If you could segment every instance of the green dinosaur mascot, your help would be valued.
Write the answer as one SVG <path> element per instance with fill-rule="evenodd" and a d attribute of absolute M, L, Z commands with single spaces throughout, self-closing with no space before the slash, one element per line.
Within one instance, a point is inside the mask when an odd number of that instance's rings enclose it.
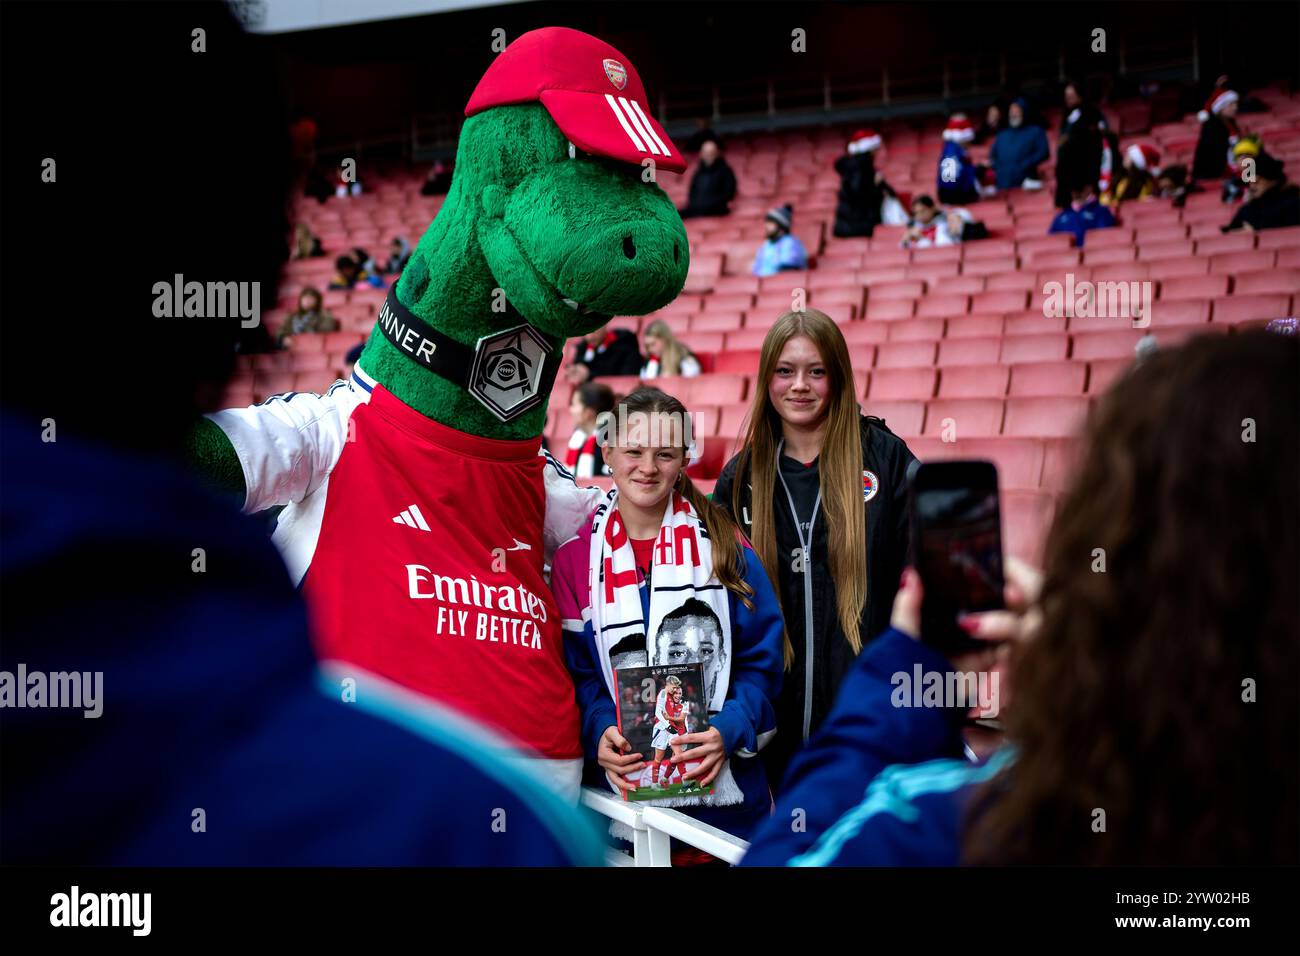
<path fill-rule="evenodd" d="M 556 545 L 576 533 L 600 493 L 579 487 L 541 448 L 548 397 L 566 338 L 589 333 L 616 315 L 640 315 L 664 306 L 680 293 L 688 268 L 687 238 L 679 215 L 652 175 L 657 170 L 684 171 L 684 160 L 650 113 L 641 79 L 614 47 L 579 31 L 549 27 L 522 35 L 495 59 L 468 102 L 450 193 L 385 302 L 351 379 L 337 382 L 324 394 L 286 393 L 249 408 L 223 410 L 204 420 L 193 442 L 201 468 L 242 497 L 246 513 L 283 505 L 274 538 L 307 599 L 319 656 L 359 667 L 458 709 L 543 759 L 539 764 L 576 795 L 582 752 L 573 688 L 563 660 L 561 622 L 543 577 L 543 561 Z"/>

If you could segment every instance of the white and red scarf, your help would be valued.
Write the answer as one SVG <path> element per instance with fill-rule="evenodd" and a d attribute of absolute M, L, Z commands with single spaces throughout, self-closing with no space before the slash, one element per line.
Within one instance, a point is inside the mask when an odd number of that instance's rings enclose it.
<path fill-rule="evenodd" d="M 613 487 L 593 514 L 589 561 L 592 629 L 599 661 L 608 662 L 611 649 L 629 636 L 645 633 L 647 657 L 645 666 L 696 663 L 678 647 L 671 649 L 659 633 L 663 619 L 692 597 L 710 607 L 719 625 L 714 652 L 715 667 L 704 667 L 705 704 L 710 715 L 718 712 L 726 701 L 732 658 L 732 636 L 728 592 L 713 573 L 712 546 L 705 524 L 688 501 L 676 490 L 670 494 L 654 549 L 648 586 L 650 590 L 648 621 L 642 617 L 639 576 L 631 542 L 617 509 L 618 489 Z M 662 805 L 727 805 L 743 802 L 743 796 L 731 773 L 728 760 L 714 781 L 713 795 L 663 799 Z M 618 700 L 612 667 L 603 667 L 603 675 L 612 700 Z"/>
<path fill-rule="evenodd" d="M 571 436 L 567 448 L 565 459 L 565 465 L 577 477 L 596 477 L 595 462 L 596 444 L 598 435 L 595 431 L 589 432 L 577 427 Z"/>

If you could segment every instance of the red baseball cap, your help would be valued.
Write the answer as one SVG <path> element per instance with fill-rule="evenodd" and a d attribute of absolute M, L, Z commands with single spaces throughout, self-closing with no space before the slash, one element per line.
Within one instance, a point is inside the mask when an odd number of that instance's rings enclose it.
<path fill-rule="evenodd" d="M 477 85 L 464 111 L 467 117 L 496 106 L 528 102 L 540 102 L 563 133 L 579 150 L 638 165 L 648 156 L 661 168 L 683 173 L 687 163 L 658 122 L 652 116 L 641 79 L 628 60 L 612 46 L 592 36 L 573 29 L 553 27 L 527 32 L 508 45 L 496 58 Z"/>

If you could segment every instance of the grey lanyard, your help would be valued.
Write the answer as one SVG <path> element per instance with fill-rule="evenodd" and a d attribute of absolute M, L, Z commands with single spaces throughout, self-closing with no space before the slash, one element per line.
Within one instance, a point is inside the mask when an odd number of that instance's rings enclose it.
<path fill-rule="evenodd" d="M 809 738 L 812 712 L 814 651 L 813 646 L 813 598 L 811 568 L 811 552 L 815 523 L 820 509 L 821 493 L 819 489 L 808 528 L 806 537 L 791 493 L 780 467 L 780 461 L 784 446 L 784 438 L 777 445 L 775 465 L 777 475 L 786 494 L 802 551 L 805 612 L 805 678 L 802 738 L 805 742 Z"/>

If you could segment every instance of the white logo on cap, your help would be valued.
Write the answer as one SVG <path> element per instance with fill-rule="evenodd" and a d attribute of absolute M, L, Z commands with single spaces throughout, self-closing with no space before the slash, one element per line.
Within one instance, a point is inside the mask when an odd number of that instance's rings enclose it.
<path fill-rule="evenodd" d="M 619 90 L 623 90 L 627 82 L 627 70 L 621 63 L 616 60 L 610 59 L 603 59 L 603 66 L 605 74 L 614 87 Z"/>

